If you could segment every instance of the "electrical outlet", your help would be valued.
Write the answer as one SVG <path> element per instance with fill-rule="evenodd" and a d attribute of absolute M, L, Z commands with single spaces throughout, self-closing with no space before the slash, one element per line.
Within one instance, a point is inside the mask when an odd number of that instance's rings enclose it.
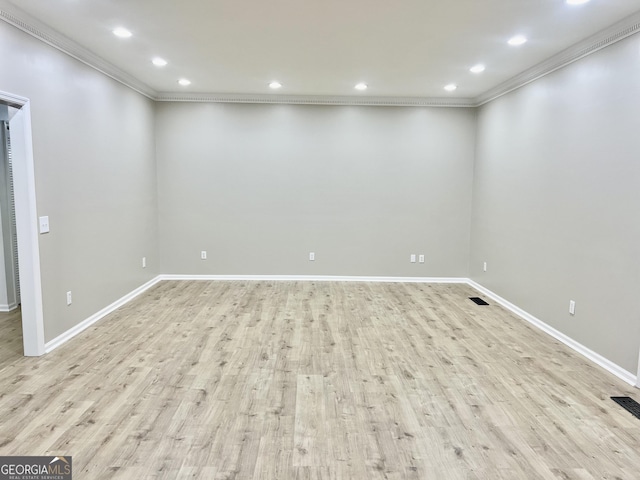
<path fill-rule="evenodd" d="M 419 263 L 425 263 L 425 256 L 424 254 L 420 254 L 419 257 Z"/>
<path fill-rule="evenodd" d="M 146 268 L 146 257 L 142 257 L 142 268 Z"/>
<path fill-rule="evenodd" d="M 72 303 L 72 293 L 73 292 L 69 291 L 66 293 L 66 297 L 67 305 L 71 305 Z"/>
<path fill-rule="evenodd" d="M 309 261 L 315 261 L 315 254 L 314 252 L 310 252 L 309 255 Z"/>
<path fill-rule="evenodd" d="M 487 272 L 487 262 L 483 262 L 483 271 L 486 272 Z"/>
<path fill-rule="evenodd" d="M 570 299 L 569 306 L 569 312 L 571 315 L 575 315 L 575 301 L 571 300 Z"/>
<path fill-rule="evenodd" d="M 410 257 L 410 262 L 412 263 L 416 263 L 416 254 L 411 254 Z"/>
<path fill-rule="evenodd" d="M 201 251 L 201 258 L 202 260 L 206 260 L 207 258 L 207 251 Z"/>

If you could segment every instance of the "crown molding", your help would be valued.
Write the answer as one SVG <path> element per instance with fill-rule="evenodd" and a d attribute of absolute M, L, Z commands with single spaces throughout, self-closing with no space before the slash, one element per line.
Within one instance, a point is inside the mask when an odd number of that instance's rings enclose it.
<path fill-rule="evenodd" d="M 600 50 L 640 31 L 640 11 L 579 42 L 542 62 L 528 69 L 482 94 L 475 99 L 475 106 L 481 106 L 497 98 L 524 86 L 536 80 Z"/>
<path fill-rule="evenodd" d="M 31 16 L 6 0 L 0 0 L 0 19 L 106 75 L 154 101 L 171 102 L 235 103 L 325 105 L 446 107 L 478 107 L 519 88 L 623 39 L 640 32 L 640 11 L 585 39 L 474 98 L 436 97 L 385 97 L 361 96 L 295 95 L 216 93 L 191 93 L 157 92 L 146 84 L 93 53 L 84 47 Z"/>
<path fill-rule="evenodd" d="M 155 100 L 157 92 L 141 81 L 93 53 L 79 44 L 48 26 L 5 0 L 0 0 L 0 19 L 83 63 L 147 97 Z"/>
<path fill-rule="evenodd" d="M 339 106 L 343 105 L 366 106 L 407 106 L 430 107 L 474 107 L 477 103 L 472 99 L 468 98 L 388 97 L 360 96 L 293 95 L 259 94 L 201 93 L 180 93 L 162 92 L 154 100 L 165 102 L 191 102 L 214 103 L 241 103 L 326 105 Z"/>

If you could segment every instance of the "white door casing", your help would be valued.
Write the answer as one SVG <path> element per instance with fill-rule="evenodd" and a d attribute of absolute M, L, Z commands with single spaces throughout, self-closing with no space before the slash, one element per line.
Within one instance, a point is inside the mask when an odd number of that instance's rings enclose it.
<path fill-rule="evenodd" d="M 44 327 L 40 266 L 38 220 L 36 202 L 35 177 L 31 123 L 30 103 L 28 99 L 0 91 L 0 101 L 21 108 L 9 122 L 12 145 L 16 224 L 18 245 L 19 276 L 21 288 L 22 322 L 24 352 L 25 356 L 39 356 L 45 354 Z"/>

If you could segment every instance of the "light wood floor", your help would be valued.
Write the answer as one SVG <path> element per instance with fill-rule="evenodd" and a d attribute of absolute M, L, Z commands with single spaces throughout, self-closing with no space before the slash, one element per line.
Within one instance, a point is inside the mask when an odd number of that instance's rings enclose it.
<path fill-rule="evenodd" d="M 22 356 L 23 352 L 23 344 L 21 320 L 21 311 L 19 308 L 10 313 L 0 313 L 0 368 L 4 367 L 6 363 Z"/>
<path fill-rule="evenodd" d="M 0 323 L 0 455 L 73 455 L 74 479 L 120 479 L 434 479 L 640 479 L 640 421 L 609 400 L 610 395 L 628 395 L 638 399 L 637 391 L 497 306 L 478 307 L 466 298 L 478 293 L 463 285 L 271 282 L 163 282 L 52 353 L 40 358 L 20 358 L 15 348 L 16 329 L 4 317 Z"/>

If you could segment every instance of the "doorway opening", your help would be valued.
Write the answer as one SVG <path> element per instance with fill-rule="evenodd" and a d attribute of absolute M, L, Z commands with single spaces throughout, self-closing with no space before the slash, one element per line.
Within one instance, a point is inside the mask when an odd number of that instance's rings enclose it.
<path fill-rule="evenodd" d="M 0 342 L 2 346 L 0 350 L 0 361 L 22 353 L 23 347 L 20 303 L 19 270 L 15 216 L 15 205 L 13 185 L 11 137 L 9 120 L 18 110 L 7 105 L 0 105 Z"/>
<path fill-rule="evenodd" d="M 17 109 L 8 106 L 0 105 L 0 235 L 2 247 L 0 251 L 0 311 L 12 311 L 18 307 L 20 303 L 19 269 L 14 190 L 13 181 L 13 173 L 10 125 L 9 120 L 11 115 L 17 113 Z"/>
<path fill-rule="evenodd" d="M 11 310 L 20 314 L 22 331 L 22 353 L 27 356 L 39 356 L 45 353 L 44 327 L 42 301 L 37 212 L 36 206 L 35 175 L 32 146 L 30 99 L 0 91 L 0 138 L 4 159 L 0 157 L 0 227 L 2 239 L 0 270 L 0 310 Z M 1 117 L 3 110 L 7 112 L 6 119 Z M 5 289 L 7 304 L 3 303 Z"/>

